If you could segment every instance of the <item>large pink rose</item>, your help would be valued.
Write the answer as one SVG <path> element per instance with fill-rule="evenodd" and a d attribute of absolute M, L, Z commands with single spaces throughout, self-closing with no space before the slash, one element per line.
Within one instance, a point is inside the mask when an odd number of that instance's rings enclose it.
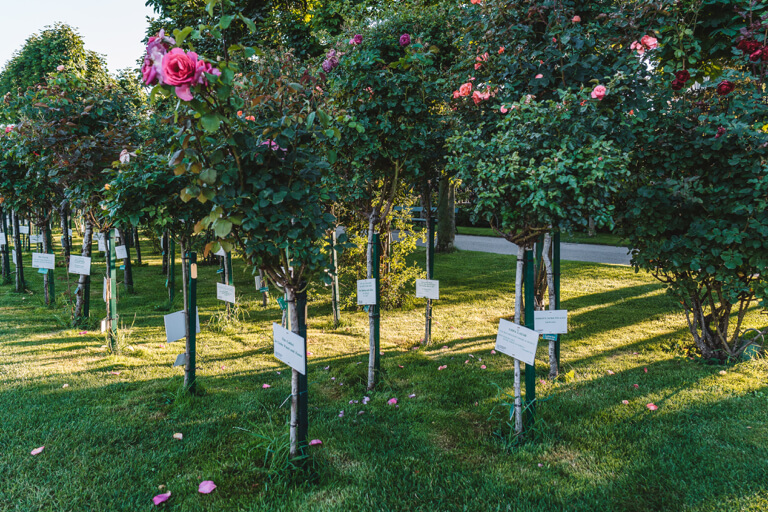
<path fill-rule="evenodd" d="M 183 49 L 179 48 L 175 48 L 162 58 L 162 79 L 165 84 L 175 86 L 176 96 L 185 101 L 190 101 L 194 98 L 189 88 L 200 78 L 197 71 L 197 65 L 198 61 L 196 52 L 189 52 L 185 53 Z"/>
<path fill-rule="evenodd" d="M 591 93 L 591 97 L 600 101 L 604 98 L 607 92 L 607 91 L 606 87 L 602 85 L 599 85 L 595 87 Z"/>
<path fill-rule="evenodd" d="M 654 49 L 659 47 L 657 39 L 649 35 L 646 35 L 642 37 L 640 41 L 643 46 L 647 49 Z"/>
<path fill-rule="evenodd" d="M 158 76 L 158 72 L 156 67 L 153 61 L 147 56 L 144 60 L 144 63 L 141 70 L 143 79 L 146 85 L 153 85 L 156 83 Z"/>

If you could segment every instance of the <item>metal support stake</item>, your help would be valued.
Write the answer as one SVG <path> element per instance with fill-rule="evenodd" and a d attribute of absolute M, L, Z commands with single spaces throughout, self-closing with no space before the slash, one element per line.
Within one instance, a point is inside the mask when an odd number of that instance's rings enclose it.
<path fill-rule="evenodd" d="M 375 280 L 375 288 L 376 304 L 368 307 L 374 308 L 373 312 L 374 324 L 374 343 L 375 347 L 374 362 L 374 370 L 376 377 L 378 383 L 380 368 L 380 278 L 379 274 L 380 270 L 379 254 L 380 238 L 379 233 L 373 233 L 373 251 L 372 273 Z"/>
<path fill-rule="evenodd" d="M 427 225 L 427 248 L 426 267 L 427 279 L 429 280 L 433 279 L 434 269 L 434 218 L 430 216 Z M 431 340 L 432 314 L 432 299 L 426 299 L 425 318 L 425 331 L 424 344 L 430 344 Z"/>
<path fill-rule="evenodd" d="M 115 252 L 116 240 L 115 230 L 111 229 L 108 233 L 107 240 L 106 255 L 108 272 L 107 317 L 107 325 L 109 345 L 112 352 L 117 352 L 117 328 L 116 324 L 117 320 L 117 287 L 116 256 Z"/>
<path fill-rule="evenodd" d="M 168 294 L 169 300 L 172 307 L 175 297 L 175 242 L 169 232 L 168 241 L 168 252 Z"/>
<path fill-rule="evenodd" d="M 298 415 L 297 442 L 300 455 L 306 455 L 308 445 L 307 441 L 308 431 L 308 382 L 307 375 L 299 372 L 298 377 Z M 307 326 L 306 322 L 307 314 L 307 298 L 306 283 L 301 283 L 302 290 L 296 294 L 297 322 L 298 326 L 298 335 L 302 337 L 304 341 L 304 352 L 306 355 L 307 349 Z"/>
<path fill-rule="evenodd" d="M 524 291 L 525 321 L 525 326 L 530 329 L 533 329 L 534 323 L 534 259 L 533 250 L 526 249 L 524 255 L 525 274 Z M 532 427 L 535 417 L 536 383 L 535 365 L 531 365 L 525 364 L 525 384 L 526 388 L 525 397 L 527 412 L 525 419 L 526 428 Z"/>
<path fill-rule="evenodd" d="M 339 290 L 338 267 L 338 253 L 336 247 L 336 243 L 337 239 L 336 234 L 336 230 L 334 229 L 331 236 L 331 249 L 332 283 L 331 285 L 332 289 L 332 303 L 334 327 L 338 328 L 340 321 L 340 306 L 339 302 L 340 298 Z"/>
<path fill-rule="evenodd" d="M 197 284 L 197 256 L 196 252 L 189 252 L 187 255 L 187 261 L 189 262 L 188 311 L 187 319 L 189 336 L 187 341 L 186 368 L 186 380 L 189 392 L 193 394 L 196 390 L 196 338 L 197 316 L 196 292 Z"/>
<path fill-rule="evenodd" d="M 47 277 L 49 296 L 50 305 L 54 305 L 56 301 L 55 285 L 54 270 L 48 268 Z M 50 223 L 46 222 L 44 229 L 44 236 L 46 237 L 47 253 L 52 254 L 54 253 L 52 239 L 52 231 Z"/>
<path fill-rule="evenodd" d="M 553 272 L 555 300 L 555 309 L 560 310 L 560 271 L 561 254 L 560 233 L 558 230 L 554 235 L 553 240 Z M 555 355 L 559 370 L 561 367 L 560 345 L 561 335 L 558 334 L 555 344 Z"/>

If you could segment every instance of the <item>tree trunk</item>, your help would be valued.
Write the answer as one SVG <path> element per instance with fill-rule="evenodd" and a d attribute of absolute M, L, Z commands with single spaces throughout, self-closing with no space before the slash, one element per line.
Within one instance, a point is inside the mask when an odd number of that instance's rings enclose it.
<path fill-rule="evenodd" d="M 594 217 L 591 215 L 589 215 L 588 220 L 588 237 L 592 237 L 596 236 L 596 229 Z"/>
<path fill-rule="evenodd" d="M 19 231 L 19 221 L 18 214 L 14 212 L 13 219 L 15 261 L 14 262 L 16 266 L 16 292 L 20 293 L 24 291 L 26 287 L 25 284 L 23 268 L 23 260 L 22 256 L 23 248 Z"/>
<path fill-rule="evenodd" d="M 290 438 L 290 457 L 293 458 L 299 454 L 299 441 L 298 437 L 299 421 L 299 372 L 292 368 L 291 387 Z M 286 294 L 288 322 L 291 332 L 299 335 L 299 329 L 298 312 L 296 300 L 296 294 L 291 286 L 285 285 L 284 289 Z"/>
<path fill-rule="evenodd" d="M 127 293 L 132 294 L 134 290 L 133 285 L 132 265 L 130 253 L 132 229 L 127 229 L 124 227 L 118 230 L 119 235 L 122 243 L 125 247 L 127 257 L 123 259 L 124 271 L 124 283 Z"/>
<path fill-rule="evenodd" d="M 437 240 L 436 251 L 440 253 L 451 252 L 454 248 L 456 227 L 455 218 L 455 185 L 451 183 L 448 178 L 444 178 L 440 181 L 438 193 L 439 194 L 437 216 L 438 223 L 437 232 Z"/>
<path fill-rule="evenodd" d="M 514 323 L 519 325 L 522 323 L 523 307 L 523 286 L 525 250 L 521 243 L 518 248 L 516 272 L 515 295 L 515 312 Z M 523 426 L 522 417 L 521 371 L 520 361 L 514 358 L 514 396 L 515 432 L 518 434 L 522 433 Z"/>
<path fill-rule="evenodd" d="M 549 310 L 555 310 L 556 306 L 555 304 L 556 296 L 555 298 L 554 276 L 551 259 L 552 239 L 550 233 L 545 233 L 544 238 L 542 256 L 544 264 L 546 275 L 549 304 Z M 549 366 L 550 364 L 549 378 L 552 379 L 556 378 L 558 374 L 558 363 L 556 355 L 556 340 L 549 340 Z"/>
<path fill-rule="evenodd" d="M 70 259 L 71 249 L 70 244 L 69 229 L 68 216 L 69 218 L 68 210 L 69 210 L 67 201 L 63 201 L 60 206 L 59 210 L 60 220 L 60 224 L 62 231 L 62 249 L 64 256 L 66 268 L 68 268 Z"/>
<path fill-rule="evenodd" d="M 259 268 L 259 275 L 262 288 L 263 287 L 267 287 L 268 285 L 267 281 L 266 280 L 266 276 L 263 270 Z M 264 308 L 268 305 L 269 293 L 270 292 L 262 292 L 262 304 Z"/>
<path fill-rule="evenodd" d="M 426 271 L 428 281 L 433 279 L 432 270 L 434 266 L 434 232 L 433 217 L 431 205 L 431 184 L 428 183 L 423 186 L 422 199 L 424 205 L 425 221 L 427 230 L 426 251 Z M 431 327 L 432 305 L 431 299 L 427 298 L 425 308 L 425 327 L 424 344 L 431 344 Z"/>
<path fill-rule="evenodd" d="M 140 266 L 142 265 L 142 261 L 140 243 L 140 237 L 138 228 L 133 228 L 131 231 L 134 241 L 134 247 L 136 251 L 136 264 Z"/>
<path fill-rule="evenodd" d="M 376 382 L 375 366 L 376 358 L 375 327 L 375 308 L 369 305 L 369 360 L 367 390 L 373 389 Z M 367 250 L 367 279 L 373 278 L 373 256 L 374 230 L 376 222 L 376 214 L 372 212 L 369 219 L 368 239 Z"/>
<path fill-rule="evenodd" d="M 169 249 L 169 238 L 168 231 L 164 231 L 162 238 L 161 246 L 162 256 L 162 274 L 168 276 Z"/>
<path fill-rule="evenodd" d="M 44 302 L 46 306 L 50 306 L 56 298 L 51 296 L 51 281 L 53 278 L 53 273 L 47 271 L 43 274 L 44 294 Z M 42 237 L 43 241 L 42 246 L 42 253 L 46 253 L 53 252 L 49 246 L 48 242 L 49 240 L 49 232 L 50 226 L 48 220 L 44 219 L 42 226 Z"/>
<path fill-rule="evenodd" d="M 86 299 L 86 294 L 88 291 L 88 283 L 90 280 L 90 275 L 80 274 L 78 281 L 78 287 L 76 293 L 76 302 L 73 316 L 76 321 L 82 316 Z M 81 256 L 86 257 L 91 257 L 91 252 L 93 227 L 90 221 L 86 219 L 84 229 L 83 244 Z"/>

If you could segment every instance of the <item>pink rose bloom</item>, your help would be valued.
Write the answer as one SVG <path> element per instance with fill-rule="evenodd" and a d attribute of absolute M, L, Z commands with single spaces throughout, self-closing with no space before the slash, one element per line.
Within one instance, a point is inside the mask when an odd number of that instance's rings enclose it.
<path fill-rule="evenodd" d="M 651 36 L 647 35 L 646 35 L 641 38 L 640 43 L 647 49 L 654 49 L 659 47 L 657 39 Z"/>
<path fill-rule="evenodd" d="M 56 67 L 57 71 L 61 72 L 65 70 L 65 66 L 64 65 L 60 65 Z"/>
<path fill-rule="evenodd" d="M 205 73 L 210 74 L 217 76 L 222 75 L 219 69 L 212 66 L 212 64 L 198 59 L 196 66 L 195 77 L 195 83 L 207 86 L 208 84 L 207 78 L 205 77 Z"/>
<path fill-rule="evenodd" d="M 141 70 L 143 80 L 146 85 L 153 85 L 156 83 L 158 76 L 158 71 L 153 61 L 147 56 L 144 60 Z"/>
<path fill-rule="evenodd" d="M 503 114 L 507 114 L 505 113 L 509 112 L 509 109 L 502 105 L 500 108 L 500 112 Z"/>
<path fill-rule="evenodd" d="M 283 148 L 278 145 L 275 141 L 270 139 L 261 143 L 261 145 L 265 145 L 269 147 L 271 150 L 276 151 L 280 150 L 286 153 L 287 149 Z"/>
<path fill-rule="evenodd" d="M 580 23 L 581 21 L 581 20 L 580 16 L 576 15 L 571 19 L 572 23 Z"/>
<path fill-rule="evenodd" d="M 591 97 L 600 101 L 604 98 L 607 92 L 607 91 L 606 87 L 602 85 L 599 85 L 595 87 L 591 93 Z"/>
<path fill-rule="evenodd" d="M 535 79 L 539 79 L 543 78 L 543 74 L 537 74 L 535 77 Z"/>
<path fill-rule="evenodd" d="M 362 35 L 360 34 L 356 34 L 355 36 L 350 39 L 349 44 L 354 45 L 358 45 L 362 43 Z"/>
<path fill-rule="evenodd" d="M 460 97 L 461 95 L 459 91 L 457 90 L 453 92 L 453 98 L 455 99 Z"/>
<path fill-rule="evenodd" d="M 645 50 L 645 49 L 642 44 L 637 41 L 633 41 L 630 46 L 630 49 L 635 50 L 636 50 L 638 54 L 642 56 L 644 54 Z"/>
<path fill-rule="evenodd" d="M 472 84 L 469 82 L 466 83 L 461 85 L 459 89 L 460 96 L 469 96 L 471 92 L 472 88 Z"/>
<path fill-rule="evenodd" d="M 13 125 L 7 125 L 5 128 L 5 133 L 7 134 L 13 131 L 13 130 L 15 126 Z"/>
<path fill-rule="evenodd" d="M 183 49 L 179 48 L 175 48 L 163 57 L 162 66 L 162 72 L 163 82 L 168 85 L 176 86 L 175 90 L 177 97 L 185 101 L 191 101 L 193 96 L 190 90 L 190 85 L 193 85 L 198 78 L 197 69 L 198 60 L 196 52 L 189 52 L 185 53 Z"/>

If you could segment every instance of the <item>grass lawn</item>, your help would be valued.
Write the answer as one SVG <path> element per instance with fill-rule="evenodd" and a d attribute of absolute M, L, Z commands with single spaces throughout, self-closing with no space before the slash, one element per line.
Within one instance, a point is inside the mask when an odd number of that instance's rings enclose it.
<path fill-rule="evenodd" d="M 610 233 L 602 233 L 598 232 L 593 238 L 584 233 L 564 233 L 561 234 L 561 242 L 571 243 L 590 244 L 604 245 L 623 246 L 620 236 Z M 458 234 L 466 235 L 499 237 L 499 235 L 489 227 L 472 227 L 458 226 L 457 229 Z"/>
<path fill-rule="evenodd" d="M 382 381 L 378 391 L 366 394 L 367 318 L 363 312 L 344 312 L 344 326 L 333 330 L 327 288 L 313 289 L 309 325 L 310 439 L 321 439 L 324 445 L 311 448 L 311 467 L 303 472 L 290 472 L 285 455 L 291 371 L 272 357 L 271 321 L 279 321 L 280 311 L 274 300 L 265 309 L 259 305 L 250 273 L 236 261 L 235 279 L 242 308 L 251 315 L 241 323 L 214 330 L 207 322 L 224 308 L 215 298 L 215 267 L 201 267 L 199 285 L 201 325 L 198 378 L 205 394 L 191 398 L 181 390 L 182 370 L 171 366 L 183 343 L 165 344 L 162 313 L 154 308 L 166 299 L 159 255 L 145 253 L 149 266 L 135 268 L 136 295 L 121 295 L 119 305 L 126 338 L 122 355 L 108 355 L 101 333 L 69 329 L 42 304 L 42 276 L 29 270 L 30 294 L 15 294 L 9 285 L 0 289 L 0 511 L 151 511 L 153 495 L 171 490 L 171 499 L 159 508 L 180 511 L 391 511 L 550 511 L 658 511 L 768 510 L 768 362 L 763 358 L 728 367 L 709 366 L 686 357 L 681 347 L 688 343 L 684 318 L 654 279 L 626 267 L 564 262 L 562 307 L 569 310 L 571 332 L 563 340 L 564 377 L 539 385 L 538 420 L 530 442 L 511 447 L 505 418 L 512 384 L 513 362 L 507 355 L 490 355 L 499 318 L 511 315 L 515 261 L 508 256 L 463 252 L 436 257 L 436 277 L 441 280 L 441 299 L 435 307 L 435 341 L 429 348 L 414 350 L 423 334 L 423 309 L 382 313 Z M 92 316 L 101 318 L 101 277 L 94 278 Z M 539 379 L 546 379 L 545 349 L 540 347 L 536 370 Z M 202 480 L 213 480 L 219 488 L 207 496 L 196 492 Z M 66 289 L 63 269 L 57 269 L 57 290 Z M 29 451 L 42 445 L 45 451 L 33 457 Z M 101 259 L 93 274 L 104 272 Z M 762 324 L 755 311 L 750 321 Z M 398 408 L 386 403 L 397 397 Z"/>

